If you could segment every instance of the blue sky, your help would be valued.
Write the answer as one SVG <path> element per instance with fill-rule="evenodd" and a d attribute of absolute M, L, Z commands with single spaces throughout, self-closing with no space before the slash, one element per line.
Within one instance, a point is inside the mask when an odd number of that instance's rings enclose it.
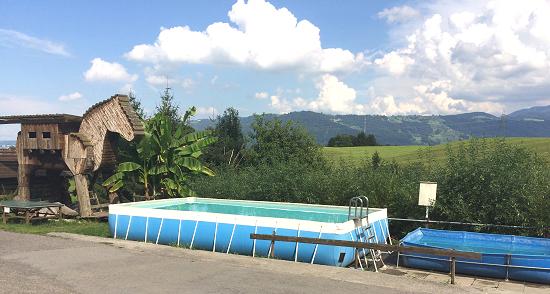
<path fill-rule="evenodd" d="M 199 108 L 199 117 L 207 117 L 233 105 L 243 114 L 308 110 L 330 113 L 385 114 L 449 114 L 472 111 L 484 111 L 496 114 L 507 113 L 523 107 L 550 104 L 550 31 L 550 4 L 546 1 L 403 1 L 154 1 L 4 1 L 0 5 L 0 115 L 31 113 L 63 113 L 82 114 L 87 107 L 116 93 L 126 93 L 131 89 L 142 102 L 147 112 L 153 111 L 160 93 L 168 83 L 182 108 L 194 105 Z M 14 137 L 15 128 L 2 126 L 0 130 L 0 139 Z"/>

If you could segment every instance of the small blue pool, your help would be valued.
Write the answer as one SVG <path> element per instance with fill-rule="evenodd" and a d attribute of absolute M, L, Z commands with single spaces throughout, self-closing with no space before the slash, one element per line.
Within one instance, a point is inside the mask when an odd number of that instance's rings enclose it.
<path fill-rule="evenodd" d="M 235 253 L 244 255 L 267 256 L 270 252 L 270 241 L 249 239 L 251 233 L 270 234 L 274 231 L 279 235 L 358 241 L 354 221 L 348 219 L 348 207 L 253 201 L 232 200 L 188 197 L 181 198 L 109 205 L 109 228 L 114 238 L 142 241 L 160 244 L 175 245 L 226 253 Z M 286 242 L 275 242 L 274 258 L 328 265 L 347 266 L 354 260 L 354 248 Z M 369 221 L 374 228 L 377 243 L 385 243 L 389 237 L 387 209 L 369 208 Z M 367 221 L 363 219 L 363 226 Z"/>
<path fill-rule="evenodd" d="M 482 254 L 481 260 L 474 260 L 457 258 L 456 272 L 471 275 L 491 277 L 550 284 L 550 239 L 526 237 L 509 235 L 489 234 L 458 231 L 448 231 L 419 228 L 405 236 L 401 241 L 403 246 L 416 246 L 449 249 L 453 249 L 461 251 L 477 252 Z M 404 266 L 449 272 L 450 268 L 449 258 L 423 254 L 400 254 L 400 261 Z"/>

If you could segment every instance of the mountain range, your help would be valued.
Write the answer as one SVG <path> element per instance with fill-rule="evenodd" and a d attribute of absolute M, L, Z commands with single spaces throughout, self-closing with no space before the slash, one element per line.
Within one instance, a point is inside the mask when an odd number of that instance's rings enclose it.
<path fill-rule="evenodd" d="M 381 115 L 335 115 L 319 113 L 308 111 L 293 112 L 286 114 L 266 114 L 267 118 L 278 118 L 284 121 L 291 120 L 304 126 L 317 140 L 321 144 L 326 144 L 330 138 L 338 134 L 350 134 L 354 135 L 364 130 L 368 133 L 375 135 L 379 144 L 386 145 L 435 145 L 475 137 L 494 137 L 498 136 L 521 137 L 550 137 L 550 106 L 538 106 L 516 111 L 510 114 L 499 117 L 483 112 L 476 112 L 451 115 L 434 115 L 430 116 L 408 115 L 385 116 Z M 192 126 L 198 131 L 214 125 L 215 121 L 206 119 L 192 121 Z M 250 133 L 254 115 L 240 118 L 244 133 Z"/>

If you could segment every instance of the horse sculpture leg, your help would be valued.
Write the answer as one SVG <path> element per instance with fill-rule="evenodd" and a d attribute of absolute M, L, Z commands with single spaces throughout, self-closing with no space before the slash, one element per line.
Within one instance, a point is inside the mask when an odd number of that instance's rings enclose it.
<path fill-rule="evenodd" d="M 91 206 L 88 188 L 88 182 L 86 176 L 81 174 L 76 174 L 78 175 L 74 175 L 75 184 L 80 211 L 80 215 L 85 217 L 87 216 L 91 216 L 92 214 Z"/>

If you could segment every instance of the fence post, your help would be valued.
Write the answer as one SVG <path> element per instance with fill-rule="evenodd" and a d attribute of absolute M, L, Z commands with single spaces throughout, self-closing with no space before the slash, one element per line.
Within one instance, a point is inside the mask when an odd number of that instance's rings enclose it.
<path fill-rule="evenodd" d="M 451 257 L 451 284 L 455 284 L 455 280 L 456 266 L 456 257 L 452 256 L 454 257 Z"/>

